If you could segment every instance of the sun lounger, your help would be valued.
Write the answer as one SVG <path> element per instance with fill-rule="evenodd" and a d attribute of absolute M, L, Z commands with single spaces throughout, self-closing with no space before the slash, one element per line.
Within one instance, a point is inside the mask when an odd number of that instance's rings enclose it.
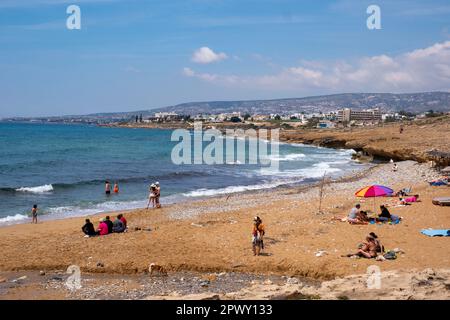
<path fill-rule="evenodd" d="M 437 197 L 432 200 L 432 203 L 436 205 L 446 206 L 450 206 L 450 197 Z"/>
<path fill-rule="evenodd" d="M 450 236 L 450 229 L 440 229 L 442 230 L 435 229 L 437 230 L 431 229 L 423 229 L 425 230 L 421 230 L 421 233 L 428 236 L 432 237 L 437 236 Z"/>

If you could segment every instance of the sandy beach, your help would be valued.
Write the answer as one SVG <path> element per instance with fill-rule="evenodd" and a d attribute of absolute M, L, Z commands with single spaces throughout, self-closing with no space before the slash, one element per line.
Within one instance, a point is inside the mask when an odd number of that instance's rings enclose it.
<path fill-rule="evenodd" d="M 130 232 L 93 238 L 84 238 L 80 230 L 85 218 L 75 218 L 43 222 L 36 225 L 24 224 L 0 228 L 0 240 L 3 244 L 0 265 L 0 288 L 24 273 L 39 274 L 40 270 L 48 274 L 57 272 L 66 277 L 65 270 L 72 264 L 80 266 L 81 272 L 95 276 L 100 274 L 114 276 L 121 275 L 145 277 L 150 263 L 156 263 L 165 267 L 171 277 L 183 272 L 196 272 L 208 277 L 208 282 L 216 281 L 218 274 L 243 274 L 284 277 L 285 283 L 276 286 L 289 285 L 288 278 L 328 281 L 341 277 L 364 275 L 368 266 L 377 264 L 383 272 L 399 272 L 405 275 L 418 274 L 424 270 L 440 270 L 442 285 L 449 281 L 450 249 L 447 237 L 428 237 L 420 233 L 421 228 L 448 229 L 450 224 L 450 208 L 432 205 L 431 198 L 449 195 L 449 187 L 430 187 L 427 182 L 438 175 L 428 165 L 409 161 L 398 162 L 398 172 L 392 172 L 390 164 L 379 164 L 355 177 L 349 177 L 327 183 L 324 189 L 323 212 L 318 212 L 319 186 L 308 186 L 300 188 L 278 188 L 273 190 L 236 194 L 165 206 L 161 209 L 137 210 L 126 213 Z M 392 207 L 390 212 L 405 218 L 398 224 L 350 225 L 332 218 L 346 215 L 357 201 L 366 209 L 371 210 L 383 203 L 393 203 L 397 198 L 360 199 L 354 196 L 355 191 L 369 184 L 384 184 L 396 190 L 411 186 L 414 193 L 420 194 L 421 201 L 410 206 Z M 342 258 L 342 254 L 352 253 L 370 231 L 376 232 L 386 249 L 398 248 L 402 251 L 396 260 L 379 261 L 364 259 Z M 252 217 L 259 215 L 266 226 L 265 250 L 261 256 L 254 257 L 251 250 L 251 235 Z M 29 288 L 25 279 L 20 286 L 1 290 L 0 300 L 10 297 L 26 298 Z M 303 291 L 326 298 L 332 298 L 332 289 L 326 296 L 317 285 L 313 290 L 308 287 Z M 140 297 L 147 296 L 163 298 L 177 290 L 171 288 L 157 294 L 143 293 Z M 69 298 L 74 296 L 61 285 L 59 297 Z M 448 288 L 441 292 L 438 298 L 450 298 Z M 28 285 L 42 285 L 45 277 L 39 278 Z M 342 285 L 335 285 L 334 292 L 343 291 Z M 267 291 L 275 284 L 266 281 Z M 187 291 L 181 295 L 177 298 L 189 297 Z M 254 299 L 262 289 L 255 289 Z M 103 214 L 91 218 L 96 222 Z M 249 288 L 256 285 L 249 280 Z M 208 292 L 209 283 L 202 290 Z M 231 292 L 243 288 L 230 288 Z M 135 231 L 136 226 L 143 230 Z"/>

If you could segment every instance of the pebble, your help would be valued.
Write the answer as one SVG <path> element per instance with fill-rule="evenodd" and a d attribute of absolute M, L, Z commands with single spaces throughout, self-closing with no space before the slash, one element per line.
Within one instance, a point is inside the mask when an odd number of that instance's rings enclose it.
<path fill-rule="evenodd" d="M 43 276 L 46 274 L 45 272 L 41 270 L 39 273 L 42 277 Z"/>

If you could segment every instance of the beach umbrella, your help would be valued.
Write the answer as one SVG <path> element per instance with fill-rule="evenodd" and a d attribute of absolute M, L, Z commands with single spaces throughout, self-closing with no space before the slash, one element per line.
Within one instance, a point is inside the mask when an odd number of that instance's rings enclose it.
<path fill-rule="evenodd" d="M 395 192 L 392 189 L 385 186 L 379 185 L 373 185 L 362 188 L 354 194 L 358 197 L 366 197 L 364 198 L 370 197 L 374 197 L 372 198 L 378 197 L 391 195 Z M 375 198 L 373 202 L 374 206 L 374 213 L 375 211 Z"/>
<path fill-rule="evenodd" d="M 392 189 L 385 186 L 379 185 L 373 185 L 362 188 L 354 194 L 358 197 L 376 197 L 390 195 L 394 192 Z"/>

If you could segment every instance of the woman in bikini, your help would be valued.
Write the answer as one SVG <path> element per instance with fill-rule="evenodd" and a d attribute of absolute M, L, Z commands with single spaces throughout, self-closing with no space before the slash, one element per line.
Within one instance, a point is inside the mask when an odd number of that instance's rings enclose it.
<path fill-rule="evenodd" d="M 156 203 L 156 195 L 157 197 L 156 185 L 152 184 L 150 187 L 150 191 L 149 198 L 147 206 L 147 210 L 149 207 L 151 203 L 153 208 L 154 208 Z"/>
<path fill-rule="evenodd" d="M 366 241 L 361 248 L 359 248 L 357 252 L 346 255 L 348 257 L 357 256 L 366 258 L 370 259 L 376 257 L 378 252 L 382 252 L 382 247 L 377 235 L 372 232 L 366 237 Z"/>

